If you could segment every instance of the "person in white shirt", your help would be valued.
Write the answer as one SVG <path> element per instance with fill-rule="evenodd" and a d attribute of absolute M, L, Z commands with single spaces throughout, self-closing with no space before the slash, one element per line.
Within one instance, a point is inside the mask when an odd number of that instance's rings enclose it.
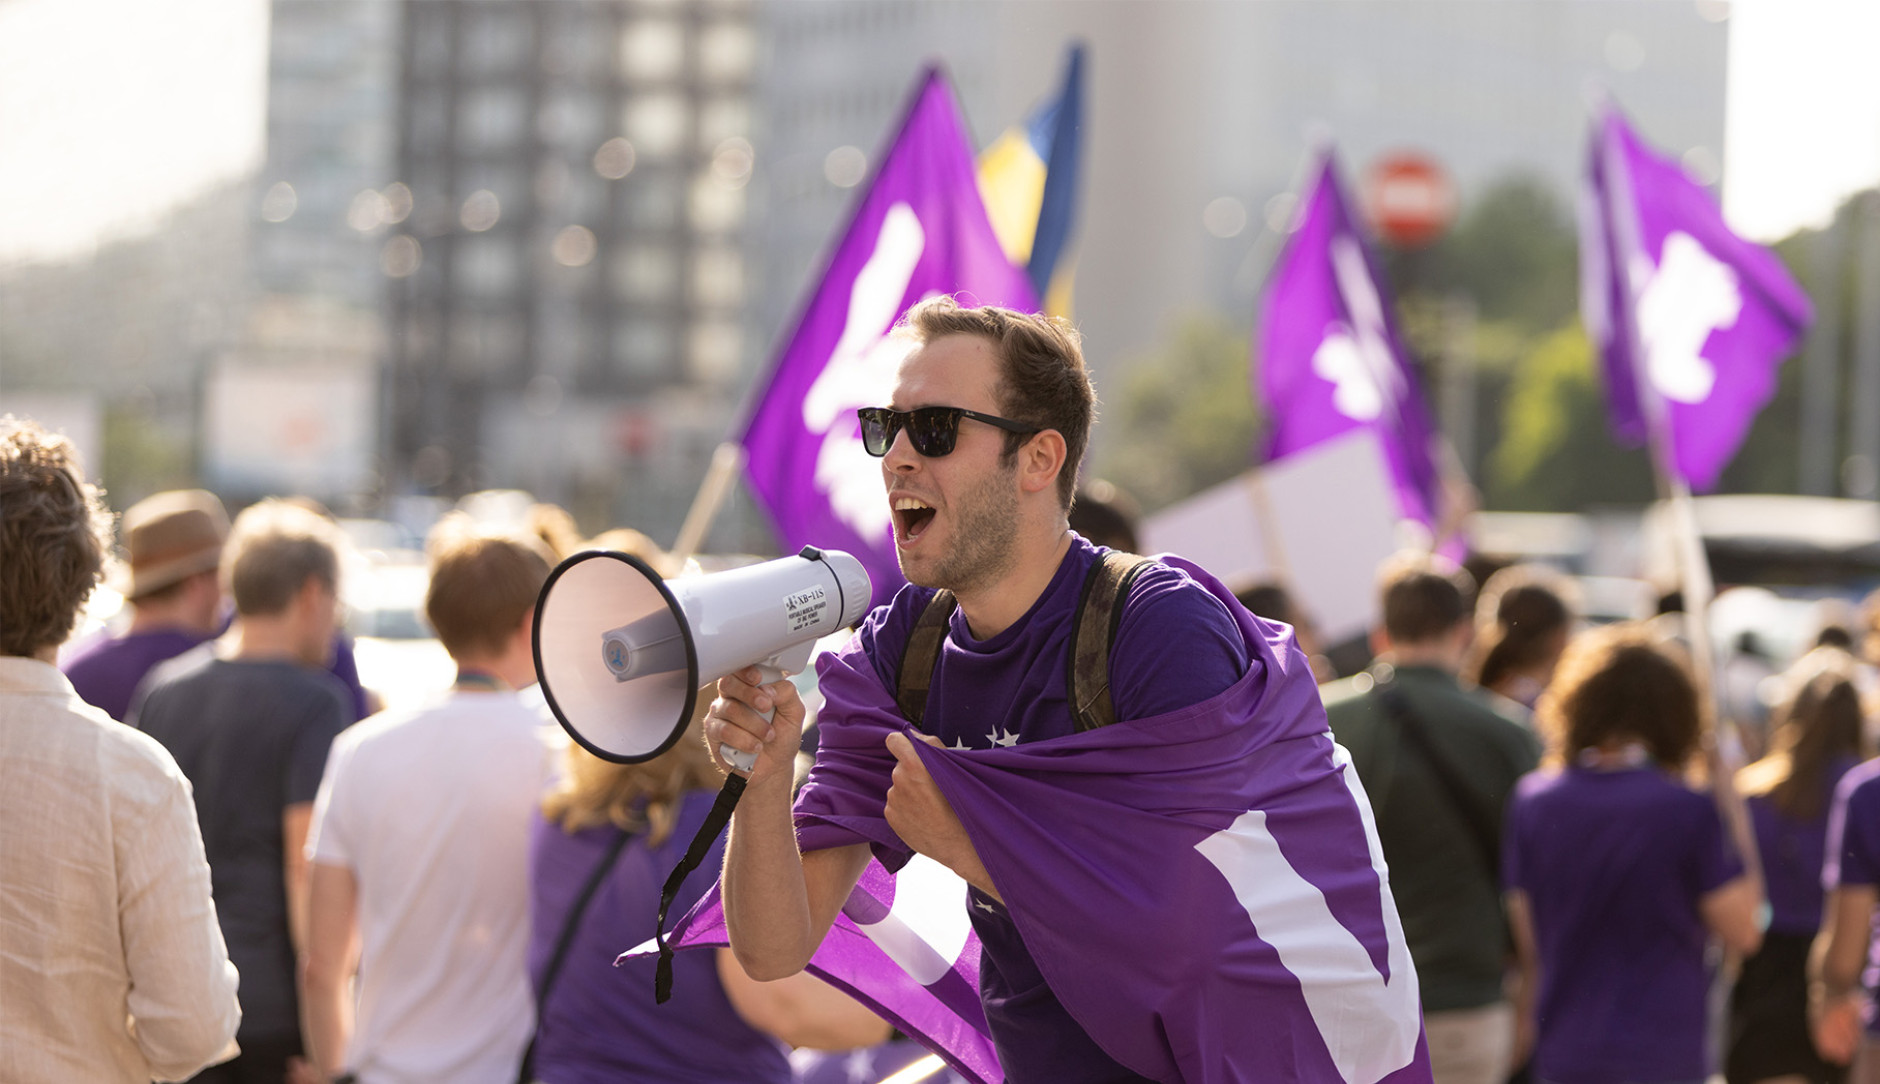
<path fill-rule="evenodd" d="M 187 781 L 163 746 L 82 701 L 53 661 L 101 574 L 110 539 L 110 517 L 83 476 L 69 443 L 31 423 L 0 416 L 0 946 L 0 1079 L 13 1084 L 76 1081 L 131 1084 L 182 1079 L 236 1052 L 232 1040 L 238 1025 L 237 978 L 217 922 L 204 848 Z"/>
<path fill-rule="evenodd" d="M 535 539 L 476 530 L 463 517 L 449 517 L 432 533 L 426 615 L 459 669 L 455 688 L 421 708 L 383 712 L 352 727 L 335 740 L 316 800 L 307 851 L 311 865 L 301 986 L 308 1054 L 325 1079 L 353 1079 L 371 1084 L 449 1080 L 461 1084 L 507 1084 L 512 1081 L 535 1020 L 526 969 L 529 834 L 533 810 L 551 776 L 555 745 L 544 716 L 517 691 L 535 681 L 530 635 L 535 601 L 550 568 L 548 551 Z"/>

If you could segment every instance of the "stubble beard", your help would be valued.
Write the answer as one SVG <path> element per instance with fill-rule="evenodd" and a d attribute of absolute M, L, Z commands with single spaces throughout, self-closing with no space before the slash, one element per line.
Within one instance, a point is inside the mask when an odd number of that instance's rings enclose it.
<path fill-rule="evenodd" d="M 949 549 L 932 560 L 925 571 L 908 569 L 904 560 L 901 569 L 910 582 L 922 587 L 945 588 L 959 595 L 996 582 L 1011 569 L 1017 558 L 1015 543 L 1018 532 L 1018 501 L 1012 485 L 1016 464 L 996 470 L 971 490 L 963 501 L 954 502 L 953 538 Z"/>

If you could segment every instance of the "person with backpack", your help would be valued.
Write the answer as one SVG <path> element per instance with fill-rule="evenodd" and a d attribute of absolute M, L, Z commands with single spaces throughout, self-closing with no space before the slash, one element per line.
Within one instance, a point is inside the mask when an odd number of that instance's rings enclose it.
<path fill-rule="evenodd" d="M 755 668 L 722 680 L 707 721 L 708 741 L 758 755 L 732 823 L 721 890 L 732 952 L 757 980 L 793 975 L 811 962 L 873 855 L 892 871 L 922 854 L 969 883 L 965 907 L 978 943 L 977 996 L 1003 1076 L 1009 1082 L 1288 1079 L 1430 1080 L 1415 1000 L 1416 983 L 1362 796 L 1351 787 L 1326 727 L 1311 673 L 1286 628 L 1255 619 L 1206 571 L 1176 559 L 1148 561 L 1089 545 L 1066 522 L 1096 403 L 1076 332 L 1064 321 L 937 298 L 916 305 L 896 332 L 913 340 L 887 405 L 857 412 L 866 451 L 880 457 L 898 562 L 910 584 L 819 665 L 819 752 L 793 813 L 790 785 L 805 709 L 789 682 L 761 685 Z"/>
<path fill-rule="evenodd" d="M 1438 1084 L 1498 1084 L 1527 1053 L 1516 1033 L 1516 1011 L 1504 991 L 1510 944 L 1500 893 L 1499 864 L 1503 810 L 1517 780 L 1538 764 L 1540 746 L 1513 701 L 1459 686 L 1457 676 L 1470 647 L 1472 633 L 1469 576 L 1437 556 L 1407 552 L 1385 563 L 1379 574 L 1381 625 L 1372 636 L 1380 662 L 1365 672 L 1323 689 L 1332 732 L 1347 749 L 1374 806 L 1380 836 L 1412 956 L 1417 966 L 1433 1071 Z"/>

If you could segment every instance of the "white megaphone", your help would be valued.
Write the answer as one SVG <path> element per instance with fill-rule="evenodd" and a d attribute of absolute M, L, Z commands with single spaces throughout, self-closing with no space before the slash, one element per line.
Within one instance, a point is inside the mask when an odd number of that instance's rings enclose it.
<path fill-rule="evenodd" d="M 536 609 L 533 638 L 535 666 L 549 707 L 573 739 L 596 756 L 619 763 L 639 763 L 665 752 L 686 732 L 701 687 L 737 670 L 756 664 L 767 684 L 806 668 L 816 640 L 857 622 L 867 610 L 873 588 L 861 563 L 848 553 L 806 547 L 799 555 L 708 575 L 664 580 L 642 561 L 620 552 L 596 551 L 574 555 L 555 569 L 544 585 Z M 721 746 L 726 761 L 748 772 L 756 758 Z"/>

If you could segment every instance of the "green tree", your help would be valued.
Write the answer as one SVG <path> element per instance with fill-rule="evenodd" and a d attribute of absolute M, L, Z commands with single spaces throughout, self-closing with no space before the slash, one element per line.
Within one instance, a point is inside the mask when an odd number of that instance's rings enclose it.
<path fill-rule="evenodd" d="M 1249 341 L 1247 333 L 1215 314 L 1194 314 L 1176 321 L 1170 341 L 1155 353 L 1131 360 L 1120 369 L 1121 385 L 1107 407 L 1103 426 L 1111 436 L 1095 459 L 1096 472 L 1131 493 L 1146 511 L 1153 511 L 1241 473 L 1257 459 L 1258 419 L 1249 382 Z"/>
<path fill-rule="evenodd" d="M 1655 489 L 1651 465 L 1645 451 L 1620 448 L 1610 437 L 1592 346 L 1576 323 L 1569 323 L 1543 339 L 1519 361 L 1509 380 L 1503 422 L 1503 437 L 1490 458 L 1483 486 L 1485 506 L 1512 511 L 1576 511 L 1595 503 L 1637 503 L 1651 500 Z"/>

